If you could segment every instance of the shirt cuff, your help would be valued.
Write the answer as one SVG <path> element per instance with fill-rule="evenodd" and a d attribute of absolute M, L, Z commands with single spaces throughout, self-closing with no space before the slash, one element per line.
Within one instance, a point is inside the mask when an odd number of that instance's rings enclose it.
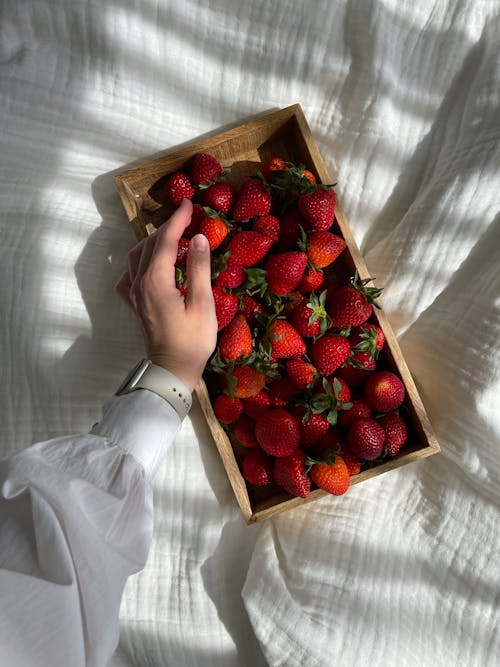
<path fill-rule="evenodd" d="M 134 456 L 141 463 L 148 479 L 152 479 L 165 455 L 168 448 L 180 428 L 181 420 L 174 408 L 164 399 L 149 390 L 139 389 L 124 395 L 116 396 L 106 403 L 103 409 L 103 417 L 100 422 L 94 425 L 90 432 L 105 437 L 115 445 Z"/>

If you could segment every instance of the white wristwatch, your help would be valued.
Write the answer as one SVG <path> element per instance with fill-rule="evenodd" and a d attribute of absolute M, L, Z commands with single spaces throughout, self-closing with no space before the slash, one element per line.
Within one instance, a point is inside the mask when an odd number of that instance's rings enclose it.
<path fill-rule="evenodd" d="M 149 359 L 143 359 L 132 369 L 116 392 L 116 396 L 126 394 L 138 389 L 147 389 L 155 393 L 169 402 L 176 411 L 182 420 L 188 413 L 192 404 L 192 398 L 191 393 L 184 383 L 179 380 L 176 376 L 167 370 L 154 364 Z"/>

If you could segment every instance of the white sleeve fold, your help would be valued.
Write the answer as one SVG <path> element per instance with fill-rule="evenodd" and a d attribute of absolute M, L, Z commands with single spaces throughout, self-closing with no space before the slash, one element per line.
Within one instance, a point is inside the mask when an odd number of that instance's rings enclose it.
<path fill-rule="evenodd" d="M 103 418 L 88 435 L 65 437 L 37 444 L 0 463 L 0 642 L 3 664 L 16 666 L 85 667 L 105 666 L 117 645 L 119 605 L 127 577 L 141 569 L 146 562 L 153 528 L 153 513 L 150 481 L 180 426 L 179 416 L 168 403 L 151 392 L 139 390 L 128 395 L 114 398 L 106 405 Z"/>

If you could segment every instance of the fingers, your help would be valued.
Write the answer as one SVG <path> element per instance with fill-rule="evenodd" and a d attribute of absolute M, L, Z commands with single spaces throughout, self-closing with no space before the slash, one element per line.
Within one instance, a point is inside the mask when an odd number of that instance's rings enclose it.
<path fill-rule="evenodd" d="M 210 250 L 207 238 L 201 234 L 197 234 L 191 239 L 187 259 L 187 275 L 188 291 L 186 297 L 186 308 L 194 308 L 201 310 L 210 310 L 214 308 L 213 294 L 211 288 L 211 271 Z"/>
<path fill-rule="evenodd" d="M 177 254 L 178 243 L 184 231 L 191 221 L 192 211 L 192 205 L 191 201 L 184 199 L 179 207 L 165 224 L 159 230 L 150 262 L 151 271 L 160 275 L 161 273 L 161 283 L 175 288 L 175 269 L 174 267 Z"/>

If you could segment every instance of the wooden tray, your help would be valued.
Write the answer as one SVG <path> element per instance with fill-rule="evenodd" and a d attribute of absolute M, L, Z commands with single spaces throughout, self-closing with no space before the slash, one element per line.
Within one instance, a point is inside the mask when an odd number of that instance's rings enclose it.
<path fill-rule="evenodd" d="M 223 167 L 231 170 L 229 180 L 237 186 L 247 177 L 255 174 L 261 163 L 275 156 L 297 163 L 303 163 L 314 172 L 319 182 L 326 183 L 332 182 L 300 106 L 294 105 L 278 111 L 270 113 L 242 125 L 174 151 L 166 153 L 115 176 L 115 180 L 126 212 L 139 240 L 150 233 L 167 218 L 171 211 L 162 194 L 162 184 L 169 174 L 183 167 L 194 154 L 201 152 L 209 153 L 218 159 Z M 273 485 L 270 491 L 248 487 L 239 469 L 238 462 L 242 455 L 242 448 L 232 443 L 214 415 L 206 384 L 202 379 L 196 392 L 245 520 L 249 523 L 263 520 L 279 513 L 316 500 L 327 493 L 317 488 L 305 499 L 293 497 Z M 355 484 L 438 452 L 439 447 L 423 405 L 392 329 L 383 311 L 379 309 L 374 315 L 386 338 L 383 365 L 400 375 L 405 385 L 407 396 L 405 403 L 411 424 L 409 441 L 400 454 L 353 477 L 350 483 Z M 348 246 L 343 254 L 344 272 L 351 276 L 356 269 L 363 280 L 370 276 L 341 208 L 337 205 L 333 231 L 343 236 Z M 334 502 L 342 502 L 342 498 L 337 498 Z"/>

